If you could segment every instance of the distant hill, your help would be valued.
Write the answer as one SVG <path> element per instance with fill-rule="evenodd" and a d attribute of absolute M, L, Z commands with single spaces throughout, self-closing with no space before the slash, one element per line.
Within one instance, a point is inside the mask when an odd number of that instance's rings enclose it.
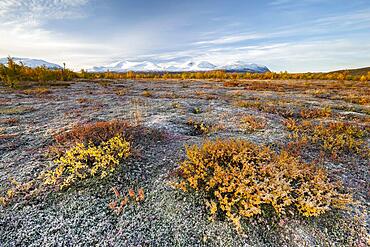
<path fill-rule="evenodd" d="M 367 75 L 370 71 L 370 67 L 363 67 L 365 68 L 351 69 L 340 70 L 329 72 L 330 73 L 346 73 L 350 75 L 355 76 Z"/>
<path fill-rule="evenodd" d="M 19 64 L 23 63 L 25 66 L 33 68 L 45 66 L 46 68 L 55 69 L 62 69 L 62 67 L 60 65 L 48 62 L 43 60 L 38 59 L 24 58 L 14 57 L 12 58 L 15 63 Z M 5 64 L 5 66 L 8 62 L 8 58 L 0 58 L 0 64 Z"/>

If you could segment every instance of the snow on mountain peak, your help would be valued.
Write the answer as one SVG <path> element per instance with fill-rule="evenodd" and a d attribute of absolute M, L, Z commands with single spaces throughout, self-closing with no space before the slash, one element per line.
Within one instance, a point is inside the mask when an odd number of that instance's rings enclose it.
<path fill-rule="evenodd" d="M 220 67 L 220 69 L 226 70 L 228 71 L 232 71 L 251 72 L 260 72 L 258 73 L 268 72 L 269 70 L 266 66 L 253 63 L 249 63 L 242 61 L 238 61 L 230 63 L 229 63 Z"/>
<path fill-rule="evenodd" d="M 109 71 L 116 72 L 125 72 L 129 71 L 146 72 L 165 72 L 163 71 L 172 72 L 195 71 L 200 71 L 223 70 L 237 72 L 255 72 L 260 73 L 267 72 L 270 70 L 265 66 L 252 63 L 248 63 L 241 61 L 237 61 L 217 66 L 207 61 L 191 61 L 179 62 L 174 61 L 166 62 L 162 62 L 156 63 L 148 61 L 123 61 L 114 63 L 107 66 L 95 67 L 88 71 L 99 72 Z"/>
<path fill-rule="evenodd" d="M 60 65 L 48 62 L 43 60 L 37 59 L 26 58 L 12 57 L 13 61 L 18 64 L 22 64 L 28 67 L 34 68 L 38 67 L 42 67 L 45 66 L 46 68 L 55 69 L 62 69 L 62 67 Z M 0 64 L 5 64 L 5 66 L 8 62 L 8 58 L 0 58 Z"/>
<path fill-rule="evenodd" d="M 171 72 L 202 71 L 223 70 L 231 72 L 243 72 L 262 73 L 267 72 L 270 70 L 265 66 L 253 63 L 249 63 L 242 61 L 238 61 L 217 65 L 214 64 L 208 61 L 196 61 L 192 60 L 180 62 L 178 61 L 160 62 L 156 63 L 151 61 L 131 61 L 125 60 L 123 61 L 118 61 L 105 66 L 99 66 L 86 70 L 92 72 L 104 72 L 108 71 L 115 72 L 125 72 L 129 71 L 144 72 Z M 53 69 L 63 69 L 60 65 L 37 59 L 13 57 L 14 62 L 18 64 L 23 64 L 28 67 L 34 68 L 44 66 Z M 0 58 L 0 64 L 7 64 L 9 58 Z"/>

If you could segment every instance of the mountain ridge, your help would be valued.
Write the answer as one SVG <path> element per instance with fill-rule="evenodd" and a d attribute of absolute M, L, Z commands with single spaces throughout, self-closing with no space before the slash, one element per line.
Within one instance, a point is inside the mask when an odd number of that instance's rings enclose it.
<path fill-rule="evenodd" d="M 62 67 L 60 65 L 53 63 L 48 62 L 44 60 L 38 59 L 28 58 L 12 57 L 13 61 L 18 64 L 22 64 L 28 67 L 34 68 L 38 67 L 42 67 L 45 66 L 46 68 L 55 69 L 62 69 Z M 5 66 L 8 62 L 8 58 L 7 57 L 5 58 L 0 58 L 0 64 L 5 64 Z"/>
<path fill-rule="evenodd" d="M 228 72 L 243 72 L 260 73 L 271 72 L 266 66 L 253 63 L 249 63 L 242 61 L 236 61 L 219 65 L 216 65 L 208 61 L 203 60 L 199 61 L 195 61 L 191 60 L 183 62 L 174 61 L 166 62 L 138 61 L 123 60 L 103 66 L 96 66 L 86 70 L 89 72 L 122 72 L 134 71 L 135 72 L 201 72 L 218 70 L 222 70 Z M 63 69 L 60 65 L 39 59 L 15 57 L 12 57 L 15 63 L 24 65 L 28 67 L 34 68 L 43 66 L 52 69 Z M 0 64 L 7 64 L 9 58 L 0 58 Z"/>
<path fill-rule="evenodd" d="M 202 71 L 223 70 L 229 72 L 247 72 L 258 73 L 271 72 L 266 66 L 253 63 L 248 63 L 241 61 L 237 61 L 221 65 L 216 65 L 210 62 L 202 60 L 203 61 L 197 61 L 175 62 L 161 62 L 157 63 L 149 61 L 129 61 L 124 61 L 116 62 L 106 66 L 97 66 L 92 68 L 87 71 L 92 72 L 104 72 L 108 71 L 115 72 L 126 72 L 130 71 L 141 72 L 183 72 Z"/>

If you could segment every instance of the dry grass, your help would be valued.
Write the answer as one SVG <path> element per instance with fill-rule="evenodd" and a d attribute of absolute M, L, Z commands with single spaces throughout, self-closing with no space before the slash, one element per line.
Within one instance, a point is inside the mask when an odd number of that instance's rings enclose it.
<path fill-rule="evenodd" d="M 7 118 L 3 119 L 0 119 L 0 123 L 5 124 L 11 125 L 15 125 L 15 124 L 19 123 L 19 119 L 15 118 Z"/>
<path fill-rule="evenodd" d="M 112 188 L 115 196 L 115 200 L 114 200 L 108 204 L 108 206 L 116 215 L 120 215 L 127 204 L 132 203 L 138 204 L 143 201 L 144 201 L 145 197 L 143 188 L 139 188 L 136 193 L 133 187 L 129 189 L 127 193 L 122 193 L 115 187 Z"/>
<path fill-rule="evenodd" d="M 0 142 L 2 140 L 6 140 L 15 138 L 17 135 L 18 134 L 0 134 Z"/>
<path fill-rule="evenodd" d="M 23 93 L 28 95 L 32 95 L 39 96 L 46 95 L 52 93 L 52 91 L 50 89 L 42 87 L 38 87 L 40 88 L 34 88 L 23 90 Z"/>
<path fill-rule="evenodd" d="M 31 107 L 23 106 L 20 106 L 16 107 L 8 107 L 0 108 L 0 115 L 15 115 L 22 114 L 34 111 L 35 109 Z"/>

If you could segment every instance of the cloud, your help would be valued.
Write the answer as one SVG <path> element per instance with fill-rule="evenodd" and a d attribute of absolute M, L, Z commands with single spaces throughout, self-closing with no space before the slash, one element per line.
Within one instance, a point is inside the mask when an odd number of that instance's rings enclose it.
<path fill-rule="evenodd" d="M 125 21 L 110 23 L 109 32 L 100 28 L 93 34 L 79 28 L 89 22 L 79 20 L 88 18 L 109 23 L 109 16 L 100 14 L 96 16 L 91 16 L 90 0 L 0 0 L 0 56 L 18 56 L 40 58 L 61 64 L 66 61 L 68 68 L 79 69 L 109 63 L 115 60 L 132 59 L 175 60 L 184 59 L 208 60 L 214 64 L 237 60 L 243 60 L 265 64 L 275 70 L 301 71 L 306 70 L 326 70 L 339 68 L 349 64 L 356 66 L 365 66 L 370 56 L 370 37 L 366 32 L 370 25 L 370 8 L 340 14 L 323 16 L 314 19 L 274 28 L 262 24 L 248 28 L 248 25 L 242 25 L 233 17 L 221 15 L 213 18 L 214 25 L 198 25 L 200 21 L 194 17 L 196 12 L 189 14 L 170 13 L 140 17 L 131 25 L 123 25 Z M 69 19 L 79 33 L 72 32 L 59 21 L 57 27 L 53 26 L 53 20 Z M 272 10 L 279 6 L 289 6 L 298 2 L 291 0 L 278 0 L 271 2 Z M 310 4 L 319 0 L 301 0 L 298 4 Z"/>
<path fill-rule="evenodd" d="M 152 18 L 143 22 L 137 23 L 132 27 L 125 27 L 124 32 L 120 29 L 113 32 L 109 33 L 109 38 L 103 35 L 99 35 L 103 30 L 97 30 L 98 35 L 94 34 L 89 36 L 70 33 L 68 29 L 64 28 L 50 29 L 50 20 L 71 19 L 78 25 L 81 18 L 91 18 L 87 6 L 90 2 L 86 0 L 24 0 L 20 1 L 16 0 L 0 0 L 0 57 L 8 56 L 40 58 L 60 64 L 66 61 L 67 67 L 77 70 L 83 68 L 87 68 L 101 64 L 109 63 L 114 58 L 132 57 L 151 52 L 150 50 L 163 45 L 163 40 L 167 37 L 159 35 L 157 27 L 164 23 L 164 18 Z M 171 28 L 177 27 L 172 20 Z"/>
<path fill-rule="evenodd" d="M 320 34 L 329 35 L 336 32 L 352 32 L 358 30 L 370 28 L 370 9 L 365 9 L 363 10 L 355 11 L 339 15 L 339 14 L 322 17 L 317 19 L 291 25 L 283 26 L 275 29 L 271 32 L 243 32 L 222 36 L 222 33 L 211 33 L 216 38 L 194 42 L 193 45 L 220 45 L 236 43 L 240 43 L 246 41 L 273 39 L 296 36 L 296 37 L 303 36 L 314 36 Z M 292 0 L 278 0 L 276 3 L 290 2 Z M 221 38 L 216 37 L 221 35 Z M 315 1 L 312 0 L 308 2 Z"/>
<path fill-rule="evenodd" d="M 301 41 L 277 42 L 256 45 L 234 46 L 229 45 L 216 47 L 198 47 L 181 51 L 176 51 L 164 53 L 158 53 L 140 57 L 143 60 L 161 61 L 178 60 L 182 61 L 191 60 L 201 61 L 203 60 L 211 62 L 218 65 L 239 60 L 267 65 L 272 71 L 308 72 L 327 71 L 348 68 L 349 63 L 354 67 L 362 67 L 369 66 L 368 62 L 368 57 L 370 57 L 370 37 L 360 37 L 355 37 L 351 40 L 341 38 L 329 40 L 321 39 L 313 39 Z"/>
<path fill-rule="evenodd" d="M 21 1 L 15 0 L 0 1 L 0 56 L 25 56 L 48 59 L 58 63 L 64 62 L 63 55 L 75 56 L 82 53 L 87 54 L 98 50 L 102 47 L 97 44 L 86 42 L 67 36 L 62 33 L 55 32 L 48 30 L 43 26 L 51 20 L 84 18 L 86 15 L 82 8 L 88 3 L 88 0 L 23 0 Z M 72 66 L 76 67 L 77 64 L 72 62 Z"/>
<path fill-rule="evenodd" d="M 364 67 L 369 65 L 368 57 L 370 57 L 370 47 L 369 38 L 363 39 L 356 37 L 352 40 L 341 39 L 327 40 L 313 40 L 290 42 L 278 43 L 262 45 L 239 47 L 237 49 L 230 47 L 220 48 L 217 50 L 209 50 L 199 54 L 198 59 L 212 61 L 216 63 L 221 63 L 225 61 L 230 61 L 241 60 L 265 64 L 274 71 L 287 70 L 293 72 L 316 71 L 327 71 L 349 67 L 348 64 L 352 64 L 352 66 Z"/>
<path fill-rule="evenodd" d="M 212 39 L 214 40 L 208 40 L 195 42 L 192 44 L 199 45 L 217 45 L 222 44 L 235 43 L 243 41 L 259 39 L 264 38 L 265 36 L 261 34 L 253 33 L 248 33 L 246 34 L 237 34 L 224 36 L 220 38 Z"/>
<path fill-rule="evenodd" d="M 309 5 L 311 4 L 322 3 L 322 0 L 298 0 L 300 1 L 294 0 L 274 0 L 269 3 L 269 5 L 280 8 L 289 8 L 299 6 Z"/>
<path fill-rule="evenodd" d="M 0 19 L 3 24 L 9 24 L 13 25 L 16 24 L 26 26 L 37 26 L 49 20 L 56 19 L 69 19 L 82 18 L 83 15 L 81 11 L 81 7 L 87 4 L 89 0 L 21 0 L 23 1 L 15 0 L 6 0 L 0 2 Z"/>

